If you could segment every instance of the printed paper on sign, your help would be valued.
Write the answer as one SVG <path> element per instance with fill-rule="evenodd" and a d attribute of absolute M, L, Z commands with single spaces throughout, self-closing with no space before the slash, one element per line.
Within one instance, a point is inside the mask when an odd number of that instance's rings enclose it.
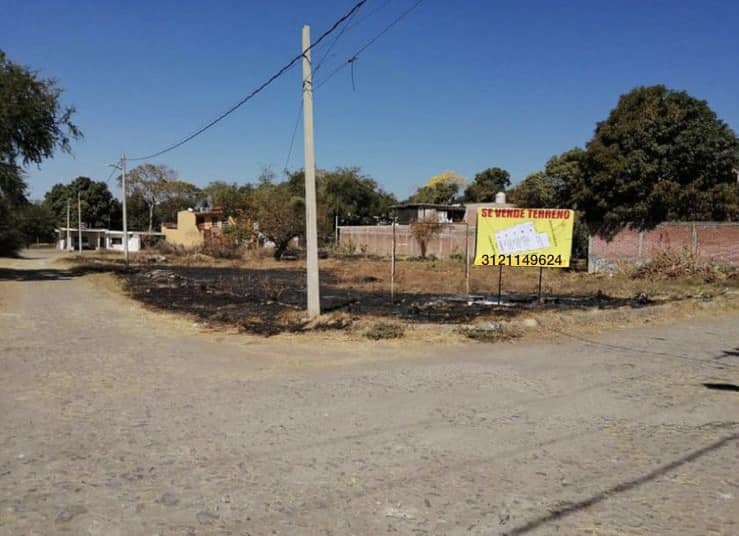
<path fill-rule="evenodd" d="M 537 250 L 550 247 L 547 233 L 538 233 L 531 222 L 526 222 L 495 233 L 495 241 L 498 245 L 499 253 L 505 255 Z"/>

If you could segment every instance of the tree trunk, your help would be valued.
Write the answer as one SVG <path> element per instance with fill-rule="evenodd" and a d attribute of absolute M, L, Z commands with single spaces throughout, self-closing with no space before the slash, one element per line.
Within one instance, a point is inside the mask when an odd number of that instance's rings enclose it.
<path fill-rule="evenodd" d="M 151 233 L 153 228 L 153 216 L 154 206 L 152 203 L 149 207 L 149 221 L 148 232 Z"/>

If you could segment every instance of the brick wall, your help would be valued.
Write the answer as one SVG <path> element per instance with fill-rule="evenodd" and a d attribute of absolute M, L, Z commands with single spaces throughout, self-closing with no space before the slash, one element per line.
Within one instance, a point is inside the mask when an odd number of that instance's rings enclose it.
<path fill-rule="evenodd" d="M 393 230 L 391 225 L 385 226 L 339 226 L 339 243 L 346 246 L 349 242 L 355 245 L 358 249 L 362 248 L 368 254 L 383 256 L 388 256 L 392 254 Z M 467 226 L 463 224 L 451 224 L 443 227 L 440 233 L 431 240 L 427 247 L 427 256 L 434 256 L 438 258 L 447 258 L 453 254 L 465 255 L 465 249 L 466 233 L 469 232 L 469 239 L 470 256 L 474 255 L 475 227 L 470 225 L 468 232 Z M 410 225 L 397 225 L 395 229 L 396 245 L 396 256 L 401 257 L 419 257 L 421 253 L 419 245 L 411 233 Z"/>
<path fill-rule="evenodd" d="M 626 229 L 619 233 L 609 241 L 596 236 L 590 238 L 588 266 L 591 272 L 612 270 L 620 263 L 647 263 L 656 253 L 667 250 L 684 250 L 696 253 L 703 258 L 720 265 L 739 266 L 739 223 L 697 222 L 662 223 L 653 230 L 642 232 Z"/>

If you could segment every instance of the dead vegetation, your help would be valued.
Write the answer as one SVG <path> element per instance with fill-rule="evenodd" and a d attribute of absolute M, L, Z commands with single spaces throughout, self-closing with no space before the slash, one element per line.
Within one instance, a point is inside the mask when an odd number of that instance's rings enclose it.
<path fill-rule="evenodd" d="M 657 264 L 637 273 L 591 274 L 567 270 L 548 270 L 544 272 L 542 302 L 537 299 L 538 269 L 508 268 L 503 269 L 501 304 L 498 303 L 497 288 L 499 272 L 497 268 L 472 268 L 470 281 L 471 295 L 465 293 L 464 263 L 460 261 L 403 260 L 397 264 L 395 301 L 390 297 L 390 266 L 387 260 L 356 256 L 321 260 L 321 304 L 324 314 L 319 321 L 308 322 L 305 316 L 305 270 L 303 261 L 281 262 L 271 258 L 221 259 L 198 253 L 150 253 L 135 255 L 131 267 L 125 268 L 119 258 L 86 256 L 78 261 L 88 265 L 97 264 L 97 270 L 113 265 L 130 296 L 151 308 L 188 315 L 207 325 L 235 327 L 241 331 L 265 336 L 310 331 L 346 331 L 372 339 L 400 338 L 403 326 L 445 325 L 467 338 L 495 342 L 517 338 L 522 330 L 510 328 L 518 319 L 540 314 L 599 310 L 634 310 L 696 298 L 703 300 L 739 287 L 739 279 L 723 272 L 721 278 L 705 277 L 705 271 L 691 269 L 688 276 L 677 275 L 674 263 L 666 263 L 662 277 Z"/>
<path fill-rule="evenodd" d="M 638 279 L 678 279 L 703 278 L 708 282 L 715 282 L 723 280 L 732 275 L 729 271 L 710 262 L 696 253 L 686 250 L 670 250 L 661 251 L 654 255 L 651 261 L 633 269 L 632 276 Z"/>
<path fill-rule="evenodd" d="M 371 326 L 365 333 L 365 337 L 372 340 L 395 339 L 402 338 L 405 334 L 405 329 L 402 325 L 385 322 L 378 322 Z"/>

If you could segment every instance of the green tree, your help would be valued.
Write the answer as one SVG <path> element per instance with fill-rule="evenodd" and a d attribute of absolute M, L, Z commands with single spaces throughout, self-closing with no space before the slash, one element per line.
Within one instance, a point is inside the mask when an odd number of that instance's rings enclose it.
<path fill-rule="evenodd" d="M 539 208 L 563 208 L 576 209 L 577 205 L 573 198 L 573 192 L 580 190 L 584 183 L 582 164 L 585 154 L 582 149 L 575 148 L 560 155 L 552 157 L 547 163 L 545 171 L 532 173 L 509 192 L 508 200 L 520 207 Z M 573 233 L 573 255 L 577 258 L 583 258 L 587 256 L 587 246 L 590 233 L 581 211 L 576 211 Z"/>
<path fill-rule="evenodd" d="M 59 183 L 53 186 L 51 190 L 46 193 L 43 204 L 54 216 L 56 224 L 60 226 L 66 226 L 67 204 L 71 203 L 71 221 L 73 227 L 77 225 L 77 197 L 79 192 L 81 201 L 82 223 L 91 228 L 111 228 L 116 227 L 121 218 L 121 206 L 118 200 L 114 198 L 105 181 L 94 181 L 87 177 L 78 177 L 68 185 Z"/>
<path fill-rule="evenodd" d="M 23 244 L 23 236 L 19 228 L 20 213 L 28 204 L 22 166 L 37 164 L 50 157 L 58 150 L 70 152 L 72 140 L 81 137 L 81 132 L 72 121 L 73 108 L 61 106 L 62 91 L 53 80 L 39 77 L 38 73 L 8 60 L 4 52 L 0 49 L 0 255 L 14 253 Z"/>
<path fill-rule="evenodd" d="M 446 204 L 455 203 L 458 199 L 458 194 L 461 187 L 464 186 L 464 180 L 458 173 L 451 171 L 447 171 L 435 176 L 431 177 L 425 186 L 420 187 L 406 202 L 411 203 Z"/>
<path fill-rule="evenodd" d="M 520 183 L 509 192 L 507 199 L 509 202 L 521 207 L 535 208 L 556 207 L 559 205 L 553 178 L 544 172 L 539 171 L 529 175 Z"/>
<path fill-rule="evenodd" d="M 334 216 L 339 216 L 341 223 L 353 225 L 370 225 L 390 220 L 391 207 L 398 202 L 393 195 L 386 192 L 380 188 L 375 180 L 362 174 L 358 167 L 340 167 L 332 171 L 321 174 L 319 182 L 320 203 L 326 207 L 328 212 Z"/>
<path fill-rule="evenodd" d="M 594 136 L 587 145 L 582 170 L 584 180 L 571 192 L 573 200 L 584 213 L 592 231 L 609 237 L 625 226 L 641 229 L 647 229 L 667 220 L 735 220 L 739 218 L 736 208 L 737 189 L 736 176 L 731 169 L 736 166 L 739 143 L 735 134 L 715 113 L 704 100 L 699 100 L 682 91 L 676 91 L 659 86 L 638 87 L 622 97 L 606 119 L 598 124 Z"/>
<path fill-rule="evenodd" d="M 235 183 L 230 183 L 223 181 L 212 181 L 206 187 L 202 189 L 202 194 L 211 200 L 212 206 L 221 208 L 225 217 L 242 217 L 248 214 L 251 207 L 250 203 L 253 191 L 253 187 L 249 184 L 240 186 Z"/>
<path fill-rule="evenodd" d="M 375 180 L 362 174 L 360 169 L 355 167 L 340 167 L 331 171 L 317 170 L 316 177 L 317 213 L 317 225 L 319 242 L 324 244 L 333 241 L 335 220 L 338 215 L 341 224 L 360 225 L 368 225 L 391 221 L 391 207 L 397 202 L 394 196 L 382 190 Z M 304 199 L 304 172 L 300 170 L 289 174 L 286 181 L 293 198 Z"/>
<path fill-rule="evenodd" d="M 274 176 L 269 172 L 263 172 L 253 193 L 254 215 L 258 225 L 259 232 L 275 244 L 274 257 L 279 260 L 288 247 L 291 240 L 304 234 L 305 224 L 305 207 L 304 198 L 296 191 L 295 180 L 278 183 L 274 183 Z"/>
<path fill-rule="evenodd" d="M 33 243 L 40 242 L 46 243 L 55 241 L 57 237 L 56 228 L 57 227 L 54 214 L 41 202 L 35 202 L 27 204 L 20 212 L 18 219 L 18 229 L 23 238 L 24 245 L 29 245 Z"/>
<path fill-rule="evenodd" d="M 492 167 L 476 174 L 472 183 L 466 188 L 463 199 L 467 202 L 493 202 L 498 192 L 504 192 L 509 188 L 511 183 L 508 171 L 498 167 Z"/>

